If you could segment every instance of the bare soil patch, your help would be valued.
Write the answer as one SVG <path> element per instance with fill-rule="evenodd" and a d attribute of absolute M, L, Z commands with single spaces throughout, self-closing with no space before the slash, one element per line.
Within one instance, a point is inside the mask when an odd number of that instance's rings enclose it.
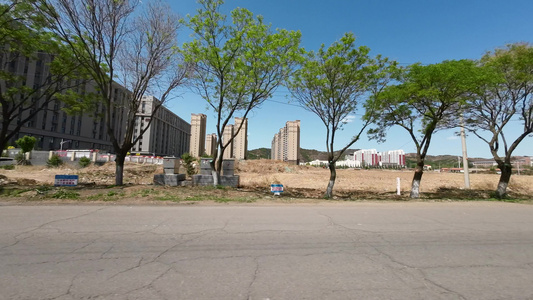
<path fill-rule="evenodd" d="M 0 169 L 0 196 L 3 201 L 22 203 L 60 203 L 133 204 L 166 205 L 178 203 L 184 205 L 194 204 L 238 202 L 243 204 L 252 203 L 316 203 L 321 201 L 329 179 L 329 170 L 310 166 L 298 166 L 267 160 L 240 161 L 236 167 L 236 174 L 240 175 L 240 188 L 194 187 L 190 186 L 168 187 L 152 185 L 153 175 L 164 172 L 161 166 L 126 163 L 124 175 L 124 186 L 118 187 L 114 186 L 115 165 L 111 162 L 101 166 L 92 165 L 86 168 L 67 166 L 56 168 L 48 168 L 44 166 L 18 166 L 13 170 Z M 408 198 L 413 170 L 364 170 L 342 169 L 337 171 L 337 178 L 334 190 L 335 199 L 345 201 L 364 200 L 412 201 Z M 464 190 L 464 175 L 459 173 L 426 172 L 423 176 L 421 186 L 422 200 L 475 200 L 490 199 L 499 179 L 498 174 L 478 174 L 474 173 L 470 174 L 471 190 Z M 519 176 L 513 175 L 508 191 L 512 199 L 530 202 L 533 194 L 533 176 Z M 79 175 L 79 186 L 70 188 L 53 187 L 56 174 Z M 284 192 L 281 197 L 275 197 L 270 192 L 271 183 L 280 183 L 284 185 Z M 396 179 L 400 177 L 401 187 L 401 196 L 396 195 Z"/>

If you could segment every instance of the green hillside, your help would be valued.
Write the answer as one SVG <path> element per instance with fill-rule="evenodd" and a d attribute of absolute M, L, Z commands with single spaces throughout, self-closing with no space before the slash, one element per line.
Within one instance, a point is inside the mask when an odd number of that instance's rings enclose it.
<path fill-rule="evenodd" d="M 458 157 L 451 155 L 441 155 L 435 156 L 429 155 L 426 157 L 425 164 L 430 165 L 435 169 L 440 168 L 449 168 L 458 167 Z M 310 162 L 316 160 L 327 160 L 327 152 L 310 149 L 305 149 L 301 148 L 300 151 L 300 162 Z M 269 159 L 272 157 L 270 155 L 271 149 L 267 148 L 258 148 L 260 149 L 248 150 L 248 159 Z M 416 164 L 415 153 L 408 153 L 406 156 L 406 164 L 408 168 L 414 168 Z M 344 153 L 353 153 L 356 149 L 349 149 Z M 470 161 L 479 160 L 483 158 L 472 158 Z M 461 163 L 462 165 L 462 158 Z"/>

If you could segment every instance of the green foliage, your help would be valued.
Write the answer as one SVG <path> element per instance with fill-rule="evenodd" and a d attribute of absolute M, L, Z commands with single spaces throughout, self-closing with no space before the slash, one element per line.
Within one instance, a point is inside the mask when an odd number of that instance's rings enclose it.
<path fill-rule="evenodd" d="M 15 165 L 11 164 L 13 165 L 6 165 L 0 166 L 0 168 L 7 170 L 13 170 L 15 169 Z"/>
<path fill-rule="evenodd" d="M 35 137 L 29 136 L 25 136 L 21 138 L 20 137 L 17 141 L 16 139 L 16 144 L 22 149 L 22 153 L 26 153 L 32 151 L 37 141 Z"/>
<path fill-rule="evenodd" d="M 523 43 L 517 43 L 489 52 L 480 59 L 479 63 L 483 78 L 478 88 L 472 90 L 472 96 L 469 100 L 465 112 L 466 129 L 485 142 L 488 146 L 494 159 L 498 162 L 510 161 L 513 152 L 519 145 L 525 139 L 533 133 L 533 46 Z M 521 130 L 517 130 L 514 126 L 511 133 L 507 125 L 512 121 L 517 121 L 521 123 Z M 505 191 L 500 191 L 498 198 L 505 198 Z M 503 172 L 500 181 L 507 181 Z"/>
<path fill-rule="evenodd" d="M 226 15 L 220 14 L 220 8 L 224 1 L 218 0 L 198 0 L 202 7 L 195 16 L 190 17 L 186 25 L 192 30 L 195 41 L 184 44 L 182 52 L 187 62 L 191 63 L 196 65 L 195 72 L 191 75 L 192 85 L 217 115 L 216 126 L 220 129 L 218 139 L 218 147 L 219 151 L 226 148 L 228 144 L 222 144 L 221 134 L 236 112 L 241 112 L 244 119 L 251 110 L 261 105 L 266 100 L 271 98 L 275 89 L 285 81 L 291 73 L 299 59 L 300 52 L 299 45 L 301 34 L 297 32 L 280 29 L 272 30 L 270 25 L 265 24 L 261 16 L 255 16 L 249 11 L 243 8 L 237 8 L 231 12 L 232 22 L 226 22 Z M 215 167 L 218 173 L 219 164 L 217 160 Z"/>
<path fill-rule="evenodd" d="M 24 153 L 20 152 L 16 154 L 14 158 L 17 163 L 17 164 L 21 165 L 25 165 L 29 164 L 29 161 L 26 160 L 26 155 Z"/>
<path fill-rule="evenodd" d="M 181 157 L 183 163 L 186 169 L 186 172 L 189 177 L 195 174 L 196 174 L 196 169 L 194 165 L 193 164 L 198 161 L 197 160 L 196 158 L 192 156 L 188 153 L 184 153 Z"/>
<path fill-rule="evenodd" d="M 367 118 L 361 127 L 339 152 L 335 153 L 335 139 L 337 131 L 341 130 L 348 121 L 348 117 L 356 112 L 360 101 L 368 94 L 376 94 L 396 76 L 396 63 L 380 56 L 373 59 L 369 55 L 370 48 L 364 46 L 356 47 L 354 34 L 346 33 L 340 40 L 336 41 L 327 48 L 323 44 L 316 53 L 312 51 L 304 54 L 301 66 L 295 73 L 288 85 L 292 95 L 300 104 L 303 108 L 317 115 L 325 126 L 327 134 L 325 139 L 328 153 L 328 162 L 332 167 L 326 197 L 332 197 L 332 191 L 336 176 L 334 170 L 335 163 L 351 145 L 358 141 L 361 135 L 369 124 L 372 118 Z"/>
<path fill-rule="evenodd" d="M 79 163 L 80 167 L 84 168 L 90 165 L 92 160 L 87 157 L 82 157 L 81 159 L 80 157 Z"/>
<path fill-rule="evenodd" d="M 442 129 L 452 128 L 457 126 L 459 119 L 457 115 L 461 110 L 473 89 L 480 84 L 482 76 L 474 61 L 468 60 L 461 60 L 457 61 L 445 61 L 441 63 L 423 66 L 419 64 L 415 64 L 402 71 L 398 79 L 398 84 L 386 87 L 383 91 L 368 101 L 365 105 L 368 119 L 372 119 L 369 112 L 372 112 L 374 127 L 368 131 L 369 137 L 381 142 L 385 140 L 387 132 L 391 126 L 399 126 L 407 131 L 414 143 L 417 150 L 416 164 L 422 167 L 434 133 Z M 412 186 L 411 197 L 418 198 L 418 182 Z M 418 173 L 424 171 L 417 168 Z"/>
<path fill-rule="evenodd" d="M 71 190 L 64 189 L 60 189 L 58 190 L 49 197 L 51 197 L 57 199 L 78 199 L 80 195 L 79 193 Z"/>
<path fill-rule="evenodd" d="M 33 0 L 21 1 L 0 2 L 0 45 L 2 45 L 2 64 L 0 68 L 0 79 L 2 83 L 0 94 L 0 104 L 2 108 L 0 118 L 9 130 L 0 132 L 0 149 L 4 148 L 7 142 L 19 132 L 20 128 L 29 122 L 41 111 L 65 91 L 76 85 L 72 79 L 79 78 L 83 71 L 72 58 L 72 52 L 68 51 L 64 44 L 60 43 L 56 35 L 51 32 L 49 19 L 40 10 L 47 5 L 45 1 Z M 13 63 L 23 63 L 28 58 L 31 65 L 37 61 L 46 66 L 46 71 L 41 74 L 41 80 L 37 81 L 32 85 L 27 85 L 25 75 L 12 72 L 9 66 Z M 53 56 L 44 56 L 38 53 L 53 53 Z M 34 102 L 34 98 L 39 98 L 39 103 Z"/>
<path fill-rule="evenodd" d="M 64 164 L 63 163 L 63 162 L 59 155 L 55 154 L 53 154 L 50 159 L 47 160 L 47 166 L 51 168 L 54 167 L 58 167 Z"/>

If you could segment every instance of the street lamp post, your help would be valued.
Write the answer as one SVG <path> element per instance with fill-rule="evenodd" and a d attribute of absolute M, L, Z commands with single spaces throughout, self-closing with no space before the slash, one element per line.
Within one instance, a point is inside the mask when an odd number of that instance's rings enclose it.
<path fill-rule="evenodd" d="M 61 152 L 63 149 L 62 148 L 64 143 L 71 142 L 71 140 L 67 140 L 65 141 L 62 139 L 61 138 L 60 147 Z"/>

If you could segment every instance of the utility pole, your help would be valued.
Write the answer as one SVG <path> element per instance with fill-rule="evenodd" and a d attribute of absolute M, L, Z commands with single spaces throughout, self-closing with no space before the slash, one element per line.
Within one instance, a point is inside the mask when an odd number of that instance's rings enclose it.
<path fill-rule="evenodd" d="M 460 129 L 462 145 L 463 164 L 464 174 L 465 188 L 470 190 L 469 170 L 467 154 L 466 141 L 466 139 L 464 127 L 464 122 L 462 114 L 461 117 L 461 129 Z"/>
<path fill-rule="evenodd" d="M 63 149 L 63 144 L 66 143 L 71 142 L 71 140 L 65 140 L 65 142 L 62 138 L 61 140 L 60 145 L 60 151 L 64 150 Z"/>

